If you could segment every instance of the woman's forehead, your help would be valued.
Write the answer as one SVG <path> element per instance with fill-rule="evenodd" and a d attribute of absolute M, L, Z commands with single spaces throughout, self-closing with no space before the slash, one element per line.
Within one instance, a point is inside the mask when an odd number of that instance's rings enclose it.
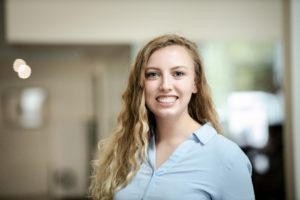
<path fill-rule="evenodd" d="M 178 67 L 187 68 L 193 68 L 194 66 L 194 62 L 192 57 L 188 51 L 184 47 L 180 46 L 169 46 L 160 49 L 154 52 L 150 57 L 148 61 L 145 65 L 144 67 L 147 68 L 160 68 L 164 67 L 171 68 L 180 68 Z"/>

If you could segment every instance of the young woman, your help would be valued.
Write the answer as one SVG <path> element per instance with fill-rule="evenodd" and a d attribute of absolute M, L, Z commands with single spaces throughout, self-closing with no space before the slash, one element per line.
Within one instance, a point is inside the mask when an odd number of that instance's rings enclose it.
<path fill-rule="evenodd" d="M 178 199 L 191 200 L 207 200 L 211 199 L 228 200 L 250 200 L 255 199 L 251 177 L 251 164 L 245 155 L 238 146 L 219 134 L 220 130 L 202 65 L 195 44 L 183 37 L 175 35 L 165 35 L 154 39 L 145 45 L 138 54 L 129 78 L 127 89 L 123 95 L 123 109 L 118 118 L 118 124 L 113 134 L 100 144 L 100 157 L 95 163 L 95 168 L 90 188 L 91 197 L 95 199 L 136 200 L 174 200 Z"/>

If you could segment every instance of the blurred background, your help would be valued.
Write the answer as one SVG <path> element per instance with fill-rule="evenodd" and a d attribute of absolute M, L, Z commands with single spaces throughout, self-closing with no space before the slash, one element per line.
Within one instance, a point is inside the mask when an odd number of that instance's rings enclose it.
<path fill-rule="evenodd" d="M 222 127 L 224 135 L 239 144 L 250 160 L 253 166 L 253 182 L 257 200 L 300 200 L 300 151 L 300 107 L 300 82 L 298 77 L 300 73 L 300 0 L 197 0 L 167 0 L 163 1 L 115 0 L 108 1 L 102 0 L 0 0 L 0 199 L 21 200 L 87 199 L 87 189 L 89 184 L 90 162 L 95 156 L 97 141 L 109 135 L 115 123 L 121 104 L 121 94 L 126 85 L 129 70 L 140 47 L 151 38 L 165 33 L 177 33 L 189 38 L 198 44 Z"/>

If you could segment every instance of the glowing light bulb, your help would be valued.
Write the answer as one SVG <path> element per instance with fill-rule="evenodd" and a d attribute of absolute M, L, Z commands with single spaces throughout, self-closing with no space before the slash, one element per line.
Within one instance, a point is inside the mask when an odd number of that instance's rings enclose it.
<path fill-rule="evenodd" d="M 23 65 L 27 63 L 22 59 L 16 59 L 13 64 L 13 68 L 15 72 L 18 72 L 21 65 Z"/>
<path fill-rule="evenodd" d="M 21 66 L 20 64 L 17 72 L 20 73 L 21 73 L 26 70 L 26 68 L 30 67 L 29 66 L 25 64 L 21 64 Z"/>
<path fill-rule="evenodd" d="M 24 79 L 26 79 L 30 77 L 31 73 L 31 69 L 28 65 L 24 64 L 22 65 L 20 65 L 20 70 L 19 68 L 18 74 L 19 78 Z"/>

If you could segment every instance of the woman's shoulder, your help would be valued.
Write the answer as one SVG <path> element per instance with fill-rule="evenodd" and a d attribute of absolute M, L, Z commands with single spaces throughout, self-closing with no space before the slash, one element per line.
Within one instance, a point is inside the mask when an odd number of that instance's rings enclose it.
<path fill-rule="evenodd" d="M 240 149 L 238 145 L 234 142 L 226 137 L 222 134 L 217 132 L 215 128 L 209 123 L 206 123 L 198 129 L 195 133 L 198 139 L 202 144 L 211 146 L 212 145 L 216 148 L 222 150 L 223 152 L 224 148 L 225 148 L 229 150 L 230 151 L 239 151 Z"/>
<path fill-rule="evenodd" d="M 254 194 L 251 177 L 252 175 L 252 166 L 247 156 L 237 144 L 224 136 L 218 133 L 215 138 L 215 143 L 216 153 L 222 167 L 222 178 L 224 179 L 224 183 L 227 183 L 222 185 L 222 189 L 223 193 L 222 195 L 227 197 L 227 199 L 255 199 Z"/>
<path fill-rule="evenodd" d="M 218 192 L 217 196 L 221 196 L 225 199 L 254 199 L 254 195 L 252 183 L 251 179 L 252 169 L 251 163 L 246 155 L 238 145 L 233 141 L 221 134 L 217 133 L 215 129 L 211 126 L 206 125 L 199 134 L 206 135 L 210 135 L 210 137 L 206 136 L 206 137 L 203 136 L 199 137 L 199 141 L 202 143 L 201 148 L 205 153 L 207 160 L 207 165 L 210 165 L 207 168 L 211 169 L 210 177 L 214 177 L 214 187 Z M 205 140 L 203 138 L 209 138 Z"/>
<path fill-rule="evenodd" d="M 204 147 L 205 146 L 206 146 L 214 152 L 213 154 L 215 155 L 218 160 L 223 161 L 228 163 L 229 162 L 235 160 L 238 162 L 240 161 L 249 162 L 248 158 L 239 146 L 233 141 L 221 134 L 216 132 L 216 131 L 210 124 L 206 124 L 204 128 L 206 133 L 202 132 L 202 138 L 198 139 L 204 141 L 203 136 L 209 132 L 210 137 L 204 137 L 210 139 L 206 139 Z"/>
<path fill-rule="evenodd" d="M 240 147 L 234 142 L 223 135 L 221 134 L 217 134 L 215 138 L 215 142 L 217 146 L 217 150 L 218 149 L 224 153 L 232 154 L 233 153 L 243 153 Z"/>
<path fill-rule="evenodd" d="M 225 164 L 229 170 L 230 169 L 235 165 L 238 165 L 243 166 L 247 168 L 250 174 L 252 174 L 252 167 L 250 162 L 247 156 L 237 144 L 224 136 L 224 135 L 219 134 L 218 133 L 214 139 L 215 146 L 214 148 L 218 157 L 218 159 L 222 160 L 223 164 Z"/>
<path fill-rule="evenodd" d="M 233 161 L 236 160 L 236 162 L 247 162 L 248 164 L 248 158 L 238 145 L 233 141 L 227 138 L 223 135 L 217 132 L 210 123 L 207 123 L 199 128 L 194 134 L 197 139 L 202 145 L 201 145 L 205 150 L 207 154 L 213 155 L 213 159 L 217 160 L 219 162 L 223 162 L 228 163 Z"/>

